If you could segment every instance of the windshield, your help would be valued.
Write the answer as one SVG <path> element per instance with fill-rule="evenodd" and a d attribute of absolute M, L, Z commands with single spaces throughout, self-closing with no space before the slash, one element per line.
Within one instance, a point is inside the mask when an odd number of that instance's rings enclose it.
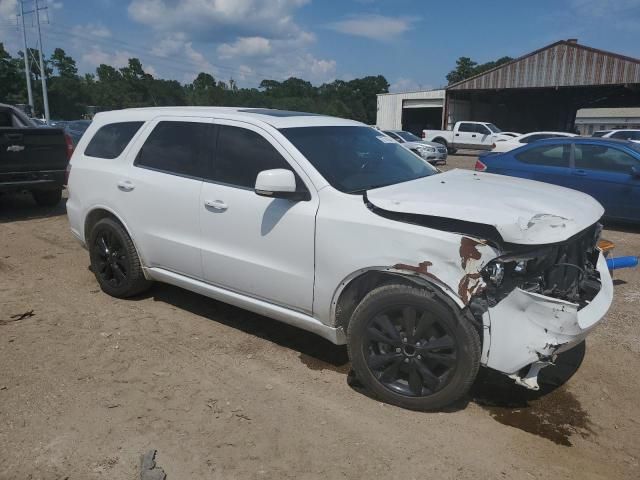
<path fill-rule="evenodd" d="M 388 137 L 371 128 L 362 126 L 328 126 L 324 127 L 301 127 L 280 129 L 280 131 L 309 161 L 334 188 L 347 193 L 362 193 L 366 190 L 408 181 L 434 174 L 438 171 L 422 159 Z"/>
<path fill-rule="evenodd" d="M 401 131 L 397 131 L 399 132 L 395 132 L 395 133 L 406 141 L 413 142 L 420 142 L 423 140 L 410 132 Z"/>
<path fill-rule="evenodd" d="M 489 123 L 485 125 L 494 133 L 500 133 L 502 132 L 499 128 L 494 125 L 490 123 Z"/>

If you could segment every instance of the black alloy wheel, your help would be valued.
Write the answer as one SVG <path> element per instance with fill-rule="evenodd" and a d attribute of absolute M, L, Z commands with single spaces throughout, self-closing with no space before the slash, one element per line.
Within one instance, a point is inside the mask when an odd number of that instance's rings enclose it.
<path fill-rule="evenodd" d="M 442 291 L 404 284 L 387 284 L 373 290 L 365 296 L 353 313 L 347 331 L 347 345 L 355 376 L 365 388 L 377 398 L 388 403 L 415 410 L 434 410 L 443 408 L 458 400 L 466 394 L 476 377 L 480 363 L 481 349 L 480 337 L 468 313 L 460 310 Z"/>
<path fill-rule="evenodd" d="M 122 286 L 127 279 L 128 269 L 128 262 L 127 255 L 122 244 L 110 229 L 104 229 L 99 232 L 94 241 L 98 257 L 96 275 L 100 276 L 101 280 L 117 288 Z"/>
<path fill-rule="evenodd" d="M 127 298 L 138 294 L 149 288 L 151 282 L 145 278 L 141 263 L 132 240 L 122 225 L 116 220 L 112 218 L 103 218 L 94 225 L 87 241 L 89 249 L 92 270 L 102 290 L 109 295 L 120 298 Z"/>
<path fill-rule="evenodd" d="M 411 306 L 397 306 L 385 309 L 373 318 L 366 331 L 366 341 L 364 345 L 367 364 L 378 380 L 387 388 L 402 395 L 419 397 L 432 394 L 438 391 L 444 386 L 457 367 L 457 348 L 453 337 L 446 324 L 423 308 Z"/>

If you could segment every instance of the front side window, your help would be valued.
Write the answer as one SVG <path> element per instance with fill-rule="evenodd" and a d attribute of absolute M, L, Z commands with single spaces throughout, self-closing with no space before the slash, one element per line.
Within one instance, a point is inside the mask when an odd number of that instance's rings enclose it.
<path fill-rule="evenodd" d="M 488 135 L 492 133 L 488 127 L 481 124 L 476 124 L 475 127 L 476 127 L 475 130 L 476 132 L 482 135 Z"/>
<path fill-rule="evenodd" d="M 542 146 L 530 148 L 516 155 L 517 160 L 523 163 L 534 165 L 560 167 L 569 167 L 569 159 L 570 145 L 566 144 L 567 145 L 554 145 Z"/>
<path fill-rule="evenodd" d="M 143 145 L 134 163 L 137 166 L 174 174 L 198 178 L 202 178 L 205 174 L 213 152 L 212 131 L 212 125 L 207 123 L 176 121 L 161 121 L 155 127 Z"/>
<path fill-rule="evenodd" d="M 88 156 L 106 159 L 113 159 L 118 157 L 124 150 L 144 122 L 139 121 L 133 122 L 123 122 L 107 124 L 99 128 L 90 141 L 85 150 L 84 154 Z"/>
<path fill-rule="evenodd" d="M 360 193 L 366 190 L 413 180 L 437 173 L 436 169 L 410 151 L 370 128 L 357 126 L 326 126 L 322 127 L 306 127 L 286 128 L 279 130 L 308 160 L 331 185 L 338 190 L 348 193 Z"/>
<path fill-rule="evenodd" d="M 637 160 L 630 155 L 618 149 L 600 145 L 580 144 L 576 144 L 574 153 L 575 167 L 578 169 L 606 171 L 610 172 L 630 174 L 632 167 L 638 165 Z"/>
<path fill-rule="evenodd" d="M 224 125 L 219 125 L 216 153 L 210 180 L 234 186 L 253 189 L 259 172 L 272 169 L 283 169 L 292 170 L 291 167 L 270 142 L 254 131 L 239 127 Z"/>

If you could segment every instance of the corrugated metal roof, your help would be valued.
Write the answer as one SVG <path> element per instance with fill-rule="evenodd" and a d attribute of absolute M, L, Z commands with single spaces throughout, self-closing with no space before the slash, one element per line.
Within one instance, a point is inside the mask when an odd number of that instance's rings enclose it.
<path fill-rule="evenodd" d="M 577 111 L 576 118 L 634 118 L 632 117 L 640 118 L 640 108 L 585 108 Z"/>
<path fill-rule="evenodd" d="M 449 86 L 446 90 L 470 90 L 553 87 L 623 84 L 630 83 L 640 83 L 640 60 L 566 41 L 560 41 L 483 73 Z"/>

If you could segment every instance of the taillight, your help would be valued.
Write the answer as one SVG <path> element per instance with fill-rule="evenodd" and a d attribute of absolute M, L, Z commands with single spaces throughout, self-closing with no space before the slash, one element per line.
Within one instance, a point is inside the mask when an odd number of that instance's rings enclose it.
<path fill-rule="evenodd" d="M 486 171 L 487 167 L 487 165 L 483 163 L 480 159 L 477 159 L 475 165 L 475 170 L 478 171 L 482 172 Z"/>
<path fill-rule="evenodd" d="M 70 160 L 72 156 L 74 149 L 73 141 L 71 137 L 66 133 L 64 133 L 65 140 L 68 160 Z"/>

